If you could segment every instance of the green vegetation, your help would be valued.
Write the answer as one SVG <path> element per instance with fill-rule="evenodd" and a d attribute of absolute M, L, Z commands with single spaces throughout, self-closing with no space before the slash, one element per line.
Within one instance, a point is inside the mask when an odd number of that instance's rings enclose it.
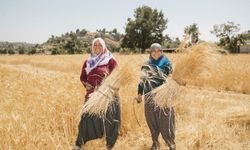
<path fill-rule="evenodd" d="M 228 21 L 227 23 L 216 25 L 213 26 L 213 30 L 210 32 L 220 39 L 219 40 L 218 46 L 222 46 L 230 51 L 230 52 L 235 53 L 239 52 L 239 48 L 241 44 L 245 44 L 245 40 L 247 39 L 247 36 L 243 34 L 239 34 L 238 32 L 240 31 L 239 24 L 235 24 L 234 22 Z"/>
<path fill-rule="evenodd" d="M 136 49 L 139 49 L 140 52 L 144 53 L 147 48 L 153 43 L 157 42 L 162 44 L 164 41 L 163 31 L 167 28 L 167 19 L 164 18 L 164 15 L 162 11 L 158 11 L 157 9 L 153 9 L 147 6 L 143 6 L 138 8 L 134 11 L 134 17 L 135 19 L 128 18 L 125 30 L 125 34 L 123 40 L 122 38 L 121 46 L 124 48 L 130 48 L 133 52 L 137 52 Z"/>

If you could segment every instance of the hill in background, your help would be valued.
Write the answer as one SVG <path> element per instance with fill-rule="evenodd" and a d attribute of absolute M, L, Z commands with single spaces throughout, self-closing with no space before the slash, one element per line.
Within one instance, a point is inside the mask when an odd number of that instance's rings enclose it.
<path fill-rule="evenodd" d="M 105 41 L 107 46 L 110 51 L 115 52 L 120 50 L 120 41 L 122 34 L 118 33 L 116 29 L 114 29 L 111 31 L 106 31 L 106 29 L 98 30 L 96 31 L 98 32 L 88 32 L 87 30 L 83 29 L 81 31 L 78 29 L 74 32 L 68 32 L 60 36 L 56 36 L 52 35 L 47 41 L 41 44 L 33 44 L 18 42 L 20 43 L 6 42 L 0 42 L 0 54 L 36 54 L 34 53 L 43 54 L 77 54 L 86 53 L 91 51 L 91 42 L 94 38 L 99 37 L 103 38 Z"/>

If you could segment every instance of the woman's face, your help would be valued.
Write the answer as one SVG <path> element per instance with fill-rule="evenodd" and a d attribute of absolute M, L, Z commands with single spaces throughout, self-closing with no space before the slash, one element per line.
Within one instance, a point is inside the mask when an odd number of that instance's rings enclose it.
<path fill-rule="evenodd" d="M 103 48 L 100 42 L 99 41 L 98 39 L 95 43 L 94 43 L 92 52 L 97 55 L 98 55 L 102 52 Z"/>
<path fill-rule="evenodd" d="M 156 60 L 158 60 L 159 56 L 160 57 L 162 53 L 162 51 L 158 48 L 151 50 L 151 57 Z"/>

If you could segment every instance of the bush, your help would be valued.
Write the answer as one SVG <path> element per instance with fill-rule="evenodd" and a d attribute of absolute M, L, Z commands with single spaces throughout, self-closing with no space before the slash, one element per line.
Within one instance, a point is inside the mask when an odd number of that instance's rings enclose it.
<path fill-rule="evenodd" d="M 36 49 L 32 48 L 34 49 L 30 49 L 28 52 L 29 55 L 32 55 L 36 53 Z"/>
<path fill-rule="evenodd" d="M 19 48 L 18 51 L 19 54 L 24 54 L 25 53 L 24 48 Z"/>
<path fill-rule="evenodd" d="M 86 53 L 91 53 L 91 48 L 89 46 L 86 50 Z"/>
<path fill-rule="evenodd" d="M 87 34 L 87 30 L 83 29 L 80 31 L 80 35 L 83 36 L 85 36 Z"/>
<path fill-rule="evenodd" d="M 9 49 L 8 52 L 8 54 L 12 55 L 16 53 L 15 52 L 13 49 Z"/>
<path fill-rule="evenodd" d="M 62 50 L 58 48 L 53 48 L 51 51 L 52 56 L 53 55 L 57 55 L 62 53 Z"/>
<path fill-rule="evenodd" d="M 5 48 L 1 49 L 0 50 L 0 54 L 7 54 L 7 49 Z"/>
<path fill-rule="evenodd" d="M 89 47 L 89 44 L 86 42 L 85 41 L 83 45 L 85 48 Z"/>

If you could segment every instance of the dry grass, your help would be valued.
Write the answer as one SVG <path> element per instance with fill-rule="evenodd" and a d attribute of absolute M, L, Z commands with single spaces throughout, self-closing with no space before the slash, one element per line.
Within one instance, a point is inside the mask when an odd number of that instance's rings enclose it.
<path fill-rule="evenodd" d="M 85 91 L 79 80 L 79 76 L 83 60 L 88 56 L 86 55 L 73 55 L 69 56 L 0 56 L 0 138 L 0 149 L 70 149 L 73 144 L 76 137 L 78 124 Z M 202 76 L 187 81 L 185 86 L 181 86 L 181 91 L 176 108 L 177 129 L 176 134 L 176 140 L 177 148 L 183 150 L 213 149 L 218 150 L 224 149 L 229 150 L 233 149 L 246 150 L 250 149 L 250 127 L 249 123 L 250 105 L 250 76 L 250 55 L 222 55 L 218 63 L 222 69 L 218 72 L 210 72 L 211 76 L 205 80 Z M 121 105 L 122 113 L 122 123 L 120 135 L 114 149 L 125 150 L 132 148 L 136 150 L 145 150 L 150 148 L 151 144 L 151 140 L 149 130 L 146 124 L 142 104 L 136 104 L 134 98 L 137 93 L 137 85 L 140 73 L 140 67 L 147 58 L 147 55 L 115 55 L 121 66 L 127 62 L 132 69 L 133 77 L 130 82 L 120 88 Z M 88 142 L 85 149 L 96 150 L 105 149 L 105 143 L 103 139 Z M 177 68 L 176 62 L 185 54 L 167 54 Z M 133 105 L 136 110 L 136 116 L 140 123 L 141 127 L 137 125 L 133 109 Z M 162 138 L 161 145 L 164 146 Z"/>

